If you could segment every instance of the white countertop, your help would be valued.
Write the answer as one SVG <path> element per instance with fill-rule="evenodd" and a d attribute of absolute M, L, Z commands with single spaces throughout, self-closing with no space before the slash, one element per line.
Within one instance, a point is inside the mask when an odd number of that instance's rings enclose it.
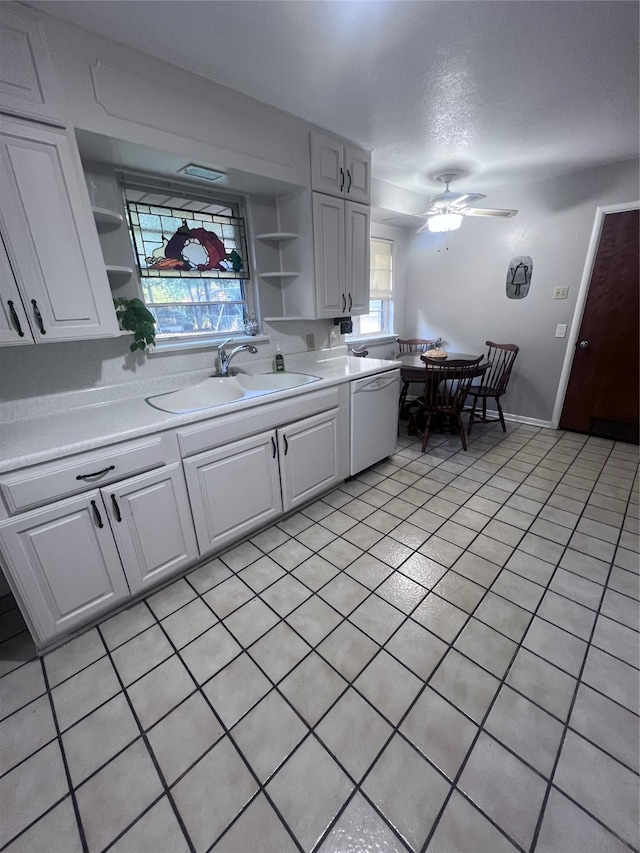
<path fill-rule="evenodd" d="M 153 391 L 143 396 L 89 405 L 39 417 L 20 420 L 0 425 L 0 473 L 6 472 L 80 452 L 94 449 L 139 436 L 225 415 L 240 410 L 268 404 L 287 398 L 310 393 L 348 381 L 400 367 L 400 362 L 345 356 L 326 356 L 326 351 L 319 351 L 317 360 L 306 359 L 297 367 L 292 359 L 287 358 L 287 367 L 293 372 L 306 373 L 321 377 L 319 381 L 303 386 L 179 415 L 165 413 L 149 405 L 145 400 Z M 198 384 L 206 375 L 192 377 L 189 384 Z"/>

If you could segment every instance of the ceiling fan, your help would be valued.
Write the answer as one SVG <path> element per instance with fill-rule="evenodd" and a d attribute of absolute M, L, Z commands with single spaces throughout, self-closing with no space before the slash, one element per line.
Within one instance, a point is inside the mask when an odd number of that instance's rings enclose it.
<path fill-rule="evenodd" d="M 454 192 L 449 189 L 449 184 L 457 178 L 457 173 L 447 173 L 439 176 L 437 180 L 445 184 L 445 191 L 432 199 L 429 209 L 422 216 L 429 216 L 426 223 L 418 229 L 418 233 L 428 230 L 434 232 L 452 231 L 460 227 L 463 216 L 508 218 L 516 215 L 519 211 L 511 209 L 501 209 L 479 208 L 467 206 L 481 199 L 486 198 L 484 194 L 474 193 Z"/>

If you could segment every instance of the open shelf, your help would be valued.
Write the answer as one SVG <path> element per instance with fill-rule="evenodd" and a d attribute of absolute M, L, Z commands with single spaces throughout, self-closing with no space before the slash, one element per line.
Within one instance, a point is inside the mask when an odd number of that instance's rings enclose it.
<path fill-rule="evenodd" d="M 300 271 L 281 271 L 277 272 L 271 272 L 259 273 L 259 276 L 264 279 L 276 279 L 291 278 L 296 277 L 300 275 Z"/>
<path fill-rule="evenodd" d="M 93 206 L 92 209 L 95 221 L 99 231 L 105 232 L 114 230 L 120 227 L 124 224 L 124 217 L 119 213 L 107 209 Z"/>
<path fill-rule="evenodd" d="M 295 320 L 301 320 L 310 319 L 302 316 L 266 316 L 262 318 L 264 322 L 288 321 Z"/>
<path fill-rule="evenodd" d="M 263 233 L 255 235 L 255 239 L 262 241 L 275 242 L 281 242 L 298 238 L 298 234 L 291 232 L 271 232 L 269 233 Z"/>
<path fill-rule="evenodd" d="M 131 277 L 134 273 L 133 268 L 124 266 L 112 265 L 106 265 L 106 271 L 109 279 L 113 284 L 121 283 Z"/>

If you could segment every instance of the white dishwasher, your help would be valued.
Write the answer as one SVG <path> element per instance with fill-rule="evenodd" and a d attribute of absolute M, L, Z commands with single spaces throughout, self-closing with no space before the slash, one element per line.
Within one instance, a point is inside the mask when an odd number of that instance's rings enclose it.
<path fill-rule="evenodd" d="M 356 380 L 350 381 L 350 472 L 352 476 L 376 463 L 395 452 L 397 441 L 400 371 L 396 369 L 390 371 Z"/>

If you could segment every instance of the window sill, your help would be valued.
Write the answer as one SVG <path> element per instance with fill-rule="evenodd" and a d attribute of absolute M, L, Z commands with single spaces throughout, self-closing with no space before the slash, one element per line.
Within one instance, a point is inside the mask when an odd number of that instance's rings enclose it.
<path fill-rule="evenodd" d="M 217 337 L 215 338 L 200 338 L 196 340 L 185 340 L 171 339 L 159 342 L 152 348 L 148 349 L 148 353 L 150 357 L 159 356 L 169 353 L 186 352 L 197 349 L 216 349 L 226 338 Z M 244 335 L 238 335 L 230 336 L 232 343 L 228 347 L 240 345 L 246 343 L 265 343 L 270 341 L 270 337 L 266 335 L 260 335 L 250 336 Z"/>
<path fill-rule="evenodd" d="M 364 344 L 377 345 L 389 343 L 394 343 L 397 339 L 397 335 L 393 333 L 386 334 L 379 334 L 366 336 L 350 337 L 344 341 L 348 347 L 364 345 Z"/>

